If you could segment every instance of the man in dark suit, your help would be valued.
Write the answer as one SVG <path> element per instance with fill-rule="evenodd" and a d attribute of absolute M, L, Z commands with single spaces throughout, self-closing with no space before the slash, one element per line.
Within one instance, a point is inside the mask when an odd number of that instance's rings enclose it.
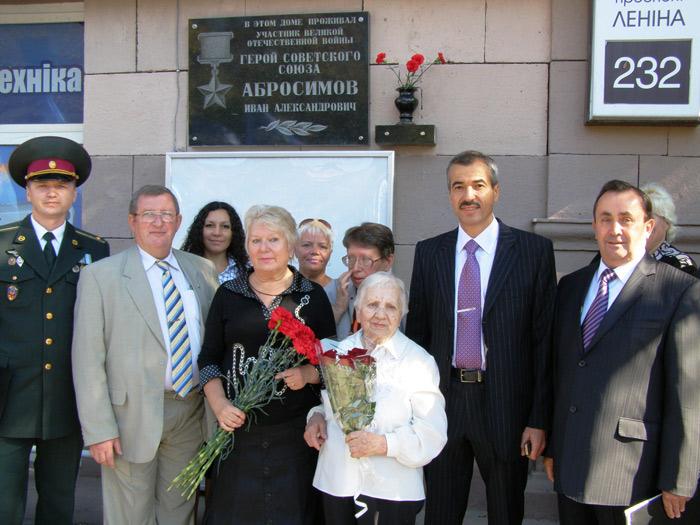
<path fill-rule="evenodd" d="M 34 469 L 38 499 L 35 517 L 36 524 L 72 524 L 75 486 L 82 446 L 71 372 L 71 346 L 76 288 L 81 271 L 86 265 L 110 254 L 108 244 L 103 240 L 73 227 L 66 219 L 77 194 L 75 189 L 88 178 L 91 165 L 87 152 L 72 140 L 56 137 L 39 137 L 25 142 L 14 151 L 9 161 L 10 174 L 16 183 L 25 188 L 33 211 L 22 221 L 0 227 L 0 521 L 5 524 L 22 524 L 25 511 L 30 451 L 36 445 Z"/>
<path fill-rule="evenodd" d="M 611 181 L 604 185 L 594 205 L 593 226 L 601 257 L 588 266 L 561 279 L 558 289 L 553 330 L 553 349 L 555 365 L 555 406 L 550 444 L 544 464 L 558 494 L 561 524 L 589 525 L 625 523 L 624 508 L 661 492 L 667 516 L 681 518 L 687 501 L 695 493 L 700 465 L 700 356 L 697 342 L 700 335 L 700 281 L 668 265 L 654 260 L 645 253 L 645 244 L 654 226 L 651 201 L 640 189 L 621 181 Z"/>
<path fill-rule="evenodd" d="M 448 442 L 442 453 L 425 469 L 427 490 L 425 523 L 437 525 L 461 524 L 466 511 L 474 460 L 486 484 L 489 525 L 522 523 L 528 458 L 535 460 L 543 450 L 550 409 L 550 329 L 556 284 L 552 243 L 545 238 L 509 227 L 494 217 L 493 208 L 500 195 L 496 163 L 491 158 L 478 152 L 467 151 L 450 160 L 447 171 L 450 203 L 459 224 L 457 229 L 418 243 L 416 247 L 406 333 L 434 356 L 440 370 L 442 390 L 447 402 Z"/>

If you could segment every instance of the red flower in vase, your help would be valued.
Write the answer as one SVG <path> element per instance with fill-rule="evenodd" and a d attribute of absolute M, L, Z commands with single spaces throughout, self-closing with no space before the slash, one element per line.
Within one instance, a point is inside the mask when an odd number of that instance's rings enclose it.
<path fill-rule="evenodd" d="M 423 75 L 431 66 L 436 64 L 440 65 L 448 63 L 442 51 L 438 52 L 436 56 L 432 61 L 426 62 L 425 55 L 418 53 L 413 54 L 405 64 L 406 71 L 404 75 L 402 70 L 395 63 L 389 64 L 389 67 L 397 78 L 398 82 L 398 89 L 412 89 L 417 87 Z M 384 52 L 379 52 L 375 59 L 376 64 L 382 65 L 387 64 L 387 54 Z"/>

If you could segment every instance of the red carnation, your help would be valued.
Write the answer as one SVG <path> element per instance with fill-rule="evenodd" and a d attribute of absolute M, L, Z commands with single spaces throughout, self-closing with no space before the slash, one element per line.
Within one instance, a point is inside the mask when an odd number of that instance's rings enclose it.
<path fill-rule="evenodd" d="M 438 56 L 437 59 L 439 63 L 444 64 L 447 62 L 442 52 L 438 52 Z"/>
<path fill-rule="evenodd" d="M 294 322 L 298 322 L 294 317 L 291 312 L 286 309 L 282 307 L 278 307 L 272 311 L 270 319 L 268 322 L 268 328 L 271 330 L 277 329 L 286 335 L 285 331 L 288 324 Z M 285 329 L 281 328 L 285 326 Z"/>
<path fill-rule="evenodd" d="M 420 65 L 417 61 L 416 61 L 412 59 L 406 63 L 406 67 L 408 72 L 413 74 L 414 73 L 419 69 Z"/>
<path fill-rule="evenodd" d="M 300 323 L 294 328 L 296 328 L 295 332 L 290 336 L 292 339 L 292 343 L 296 351 L 307 358 L 313 365 L 318 363 L 317 351 L 316 348 L 319 343 L 311 329 L 305 325 Z"/>
<path fill-rule="evenodd" d="M 425 59 L 424 55 L 420 54 L 417 53 L 412 56 L 410 60 L 417 62 L 419 66 L 423 64 L 425 60 Z"/>
<path fill-rule="evenodd" d="M 386 53 L 385 52 L 381 52 L 377 54 L 375 61 L 377 64 L 381 64 L 385 62 L 386 57 Z"/>

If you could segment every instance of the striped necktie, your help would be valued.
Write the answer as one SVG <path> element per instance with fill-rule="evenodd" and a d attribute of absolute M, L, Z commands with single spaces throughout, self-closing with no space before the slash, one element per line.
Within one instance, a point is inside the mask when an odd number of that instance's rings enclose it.
<path fill-rule="evenodd" d="M 582 325 L 583 341 L 584 351 L 588 351 L 590 345 L 608 309 L 608 284 L 617 277 L 613 270 L 607 269 L 601 274 L 597 293 L 587 312 Z"/>
<path fill-rule="evenodd" d="M 156 265 L 162 272 L 162 280 L 166 317 L 168 326 L 170 345 L 172 382 L 174 390 L 182 397 L 186 396 L 192 388 L 193 374 L 192 357 L 182 298 L 174 283 L 167 263 L 163 261 L 156 261 Z"/>

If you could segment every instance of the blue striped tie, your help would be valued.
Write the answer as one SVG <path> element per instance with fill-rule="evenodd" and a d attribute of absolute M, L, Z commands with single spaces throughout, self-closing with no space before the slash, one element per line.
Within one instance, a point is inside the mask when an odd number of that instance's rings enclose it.
<path fill-rule="evenodd" d="M 162 282 L 164 297 L 166 316 L 168 326 L 170 343 L 172 382 L 174 390 L 182 397 L 186 396 L 192 388 L 193 375 L 192 358 L 189 339 L 182 298 L 174 283 L 167 263 L 163 261 L 156 261 L 156 265 L 162 272 Z"/>
<path fill-rule="evenodd" d="M 597 293 L 584 319 L 582 326 L 584 351 L 588 351 L 590 344 L 596 333 L 608 309 L 608 283 L 618 277 L 616 275 L 612 269 L 606 269 L 601 276 Z"/>

